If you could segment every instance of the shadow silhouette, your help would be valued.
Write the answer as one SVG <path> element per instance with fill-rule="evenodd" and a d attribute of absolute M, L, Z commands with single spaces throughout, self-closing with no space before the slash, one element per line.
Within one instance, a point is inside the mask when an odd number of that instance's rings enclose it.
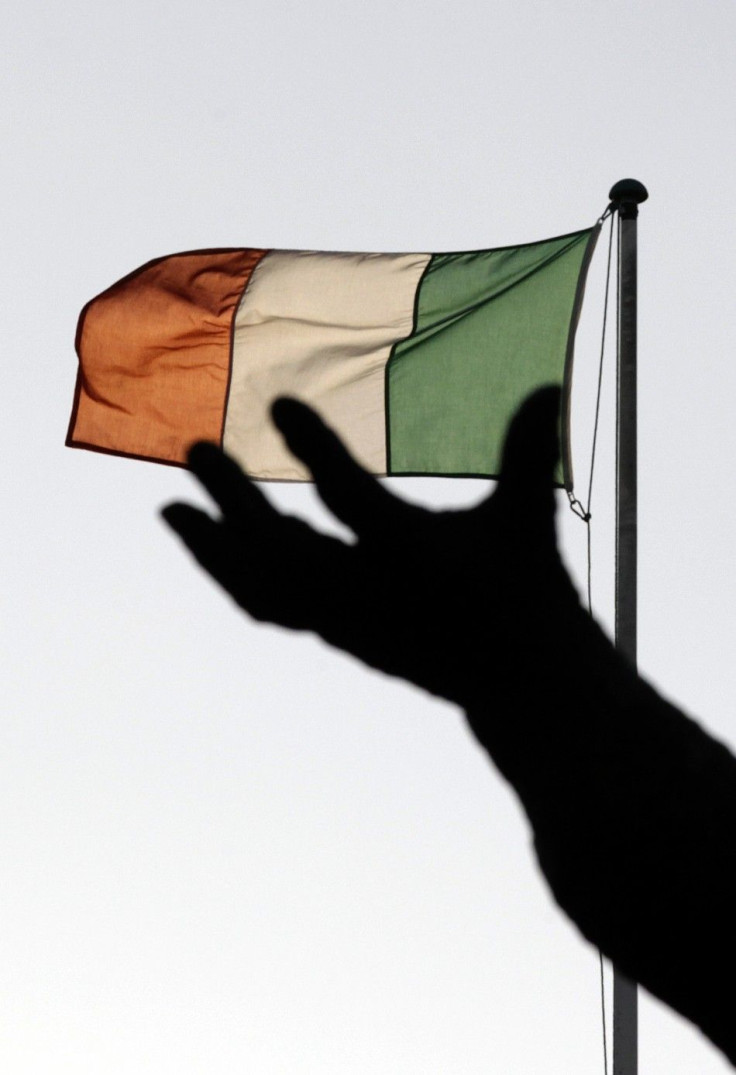
<path fill-rule="evenodd" d="M 736 759 L 726 748 L 651 688 L 619 654 L 582 606 L 557 550 L 553 475 L 557 459 L 558 389 L 546 387 L 529 398 L 516 415 L 507 434 L 501 480 L 490 497 L 469 511 L 431 511 L 402 501 L 360 467 L 313 411 L 294 400 L 281 399 L 272 414 L 291 451 L 309 466 L 322 501 L 357 535 L 354 545 L 316 532 L 306 522 L 279 513 L 233 461 L 212 445 L 200 443 L 190 451 L 190 468 L 220 507 L 218 519 L 182 502 L 167 506 L 162 514 L 202 565 L 250 616 L 294 629 L 309 630 L 375 668 L 407 680 L 462 707 L 473 732 L 518 795 L 531 823 L 538 860 L 556 901 L 583 934 L 626 974 L 694 1023 L 736 1064 L 736 1026 L 729 980 L 735 952 L 733 922 L 736 897 Z"/>

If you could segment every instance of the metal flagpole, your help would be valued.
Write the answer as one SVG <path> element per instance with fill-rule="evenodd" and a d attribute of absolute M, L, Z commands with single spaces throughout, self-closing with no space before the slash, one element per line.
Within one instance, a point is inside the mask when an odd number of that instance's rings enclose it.
<path fill-rule="evenodd" d="M 616 494 L 615 644 L 617 649 L 635 666 L 637 661 L 637 275 L 637 227 L 638 205 L 649 197 L 646 189 L 638 180 L 624 179 L 614 185 L 608 197 L 618 213 L 618 351 L 617 374 Z M 613 966 L 613 1075 L 638 1075 L 638 1031 L 637 986 Z"/>

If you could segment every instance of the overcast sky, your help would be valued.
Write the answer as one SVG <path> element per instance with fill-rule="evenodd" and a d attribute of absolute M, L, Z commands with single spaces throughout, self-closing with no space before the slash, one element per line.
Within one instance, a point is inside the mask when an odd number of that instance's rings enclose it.
<path fill-rule="evenodd" d="M 3 687 L 0 764 L 0 1068 L 15 1075 L 209 1075 L 239 1071 L 268 1075 L 587 1074 L 604 1071 L 597 954 L 555 908 L 534 860 L 526 823 L 513 795 L 472 740 L 459 712 L 303 637 L 251 624 L 196 570 L 156 516 L 169 499 L 199 496 L 185 471 L 64 448 L 76 369 L 73 341 L 78 311 L 89 298 L 150 257 L 200 247 L 241 246 L 392 251 L 469 249 L 539 240 L 593 224 L 617 179 L 634 175 L 651 191 L 640 215 L 640 664 L 658 687 L 736 749 L 734 418 L 735 80 L 736 9 L 732 2 L 535 0 L 191 3 L 30 2 L 6 6 L 0 31 L 3 42 L 0 234 L 4 262 Z M 640 1070 L 647 1075 L 710 1075 L 731 1070 L 699 1033 L 646 996 L 641 996 Z M 595 605 L 605 623 L 612 617 L 612 350 L 607 357 L 593 540 Z M 603 295 L 603 241 L 592 270 L 577 355 L 574 431 L 578 480 L 586 475 Z M 427 504 L 470 503 L 487 491 L 486 482 L 405 479 L 391 487 Z M 560 504 L 565 555 L 577 577 L 585 575 L 585 527 Z M 274 501 L 329 527 L 308 486 L 279 487 Z"/>

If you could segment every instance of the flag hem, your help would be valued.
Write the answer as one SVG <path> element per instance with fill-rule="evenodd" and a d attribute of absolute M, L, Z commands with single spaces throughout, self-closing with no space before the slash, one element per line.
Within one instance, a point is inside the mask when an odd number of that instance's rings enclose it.
<path fill-rule="evenodd" d="M 66 447 L 86 450 L 98 453 L 136 460 L 144 462 L 148 462 L 188 469 L 188 463 L 184 461 L 164 459 L 159 456 L 150 456 L 97 445 L 68 436 L 65 443 Z M 197 443 L 193 440 L 192 444 Z"/>
<path fill-rule="evenodd" d="M 590 233 L 580 268 L 570 320 L 562 384 L 560 419 L 560 446 L 563 480 L 560 486 L 570 493 L 573 489 L 573 473 L 571 439 L 571 397 L 575 339 L 583 302 L 589 268 L 602 226 L 601 222 L 596 222 Z"/>

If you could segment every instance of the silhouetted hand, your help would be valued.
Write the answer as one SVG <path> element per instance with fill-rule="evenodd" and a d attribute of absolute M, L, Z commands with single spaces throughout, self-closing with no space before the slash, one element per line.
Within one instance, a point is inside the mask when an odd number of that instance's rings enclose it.
<path fill-rule="evenodd" d="M 277 401 L 272 414 L 290 449 L 310 468 L 323 501 L 357 536 L 353 544 L 320 534 L 304 522 L 279 514 L 236 464 L 212 445 L 199 444 L 191 451 L 190 467 L 220 506 L 219 519 L 185 504 L 169 505 L 163 515 L 213 577 L 255 618 L 317 633 L 363 661 L 462 705 L 475 735 L 516 790 L 532 826 L 537 857 L 555 898 L 581 931 L 626 973 L 697 1024 L 736 1064 L 736 1028 L 727 981 L 736 953 L 733 909 L 736 904 L 736 760 L 729 751 L 643 681 L 582 608 L 558 555 L 555 541 L 553 475 L 556 461 L 559 392 L 545 388 L 528 399 L 513 420 L 506 441 L 501 479 L 493 495 L 471 510 L 435 512 L 404 503 L 354 462 L 339 441 L 310 409 L 290 400 Z"/>
<path fill-rule="evenodd" d="M 562 600 L 576 601 L 558 556 L 555 543 L 553 474 L 558 454 L 559 390 L 548 387 L 529 397 L 510 426 L 504 452 L 502 478 L 495 492 L 474 509 L 454 511 L 431 511 L 402 501 L 354 461 L 335 434 L 305 405 L 283 398 L 273 406 L 273 418 L 292 452 L 309 467 L 324 504 L 357 535 L 354 545 L 316 531 L 305 522 L 279 513 L 233 461 L 213 445 L 199 443 L 190 452 L 190 468 L 221 508 L 218 520 L 187 504 L 170 504 L 162 513 L 204 567 L 252 617 L 292 628 L 310 630 L 374 667 L 409 680 L 431 692 L 466 706 L 488 683 L 489 674 L 514 673 L 533 644 L 544 645 Z"/>

